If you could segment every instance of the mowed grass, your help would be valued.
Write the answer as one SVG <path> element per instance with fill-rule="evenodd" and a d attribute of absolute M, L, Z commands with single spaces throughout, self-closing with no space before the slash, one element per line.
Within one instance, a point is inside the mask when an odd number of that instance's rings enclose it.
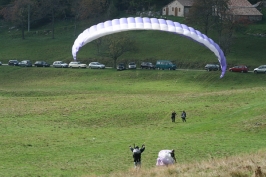
<path fill-rule="evenodd" d="M 265 94 L 265 75 L 249 73 L 245 74 L 235 73 L 227 73 L 223 79 L 219 78 L 220 72 L 191 71 L 187 70 L 168 71 L 148 70 L 125 71 L 119 72 L 113 69 L 97 70 L 81 69 L 27 68 L 3 66 L 0 69 L 0 132 L 1 136 L 0 167 L 0 176 L 84 176 L 101 175 L 108 176 L 114 173 L 125 173 L 133 167 L 132 155 L 127 146 L 134 144 L 140 145 L 146 143 L 146 149 L 143 155 L 143 170 L 155 167 L 158 152 L 163 149 L 175 149 L 178 163 L 195 163 L 203 160 L 224 158 L 244 153 L 251 154 L 264 149 L 266 145 L 265 140 L 266 127 L 265 114 L 266 109 Z M 184 109 L 187 113 L 187 122 L 183 124 L 178 116 Z M 170 114 L 174 109 L 178 114 L 176 123 L 171 123 Z"/>
<path fill-rule="evenodd" d="M 68 62 L 73 60 L 71 49 L 77 36 L 86 29 L 101 22 L 83 21 L 78 24 L 77 29 L 76 36 L 74 36 L 74 22 L 70 20 L 56 21 L 55 34 L 55 39 L 52 39 L 52 33 L 46 32 L 52 29 L 50 24 L 37 28 L 31 28 L 30 32 L 25 32 L 26 39 L 22 40 L 20 31 L 16 29 L 10 30 L 10 25 L 3 23 L 0 30 L 0 61 L 5 64 L 11 59 L 23 60 L 28 59 L 34 62 L 38 60 L 44 60 L 52 64 L 54 61 L 61 60 Z M 149 61 L 154 63 L 158 60 L 164 59 L 173 61 L 180 68 L 195 68 L 202 69 L 208 63 L 218 63 L 217 57 L 210 50 L 194 41 L 176 34 L 166 32 L 149 30 L 140 30 L 138 31 L 129 31 L 130 36 L 136 40 L 137 50 L 125 53 L 118 58 L 117 62 L 123 62 L 127 63 L 132 61 L 136 62 L 139 68 L 141 62 L 145 61 Z M 234 34 L 230 53 L 226 56 L 228 67 L 241 64 L 247 65 L 250 70 L 264 64 L 266 56 L 264 51 L 265 47 L 266 37 L 257 34 L 265 34 L 266 29 L 265 20 L 259 23 L 239 28 Z M 97 53 L 97 49 L 94 43 L 90 42 L 81 48 L 76 56 L 78 60 L 88 64 L 92 61 L 98 61 L 103 63 L 107 66 L 113 66 L 113 60 Z M 217 43 L 217 38 L 211 30 L 207 36 L 212 39 Z M 184 19 L 181 18 L 167 17 L 171 20 L 184 23 Z"/>

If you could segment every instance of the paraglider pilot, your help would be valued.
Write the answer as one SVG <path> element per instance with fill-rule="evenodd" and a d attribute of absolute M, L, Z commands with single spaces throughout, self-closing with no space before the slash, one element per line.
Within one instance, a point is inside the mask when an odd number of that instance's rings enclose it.
<path fill-rule="evenodd" d="M 171 156 L 174 160 L 176 164 L 175 152 L 173 148 L 170 153 Z"/>
<path fill-rule="evenodd" d="M 176 112 L 174 110 L 171 115 L 172 122 L 176 122 L 175 121 Z"/>
<path fill-rule="evenodd" d="M 185 122 L 186 122 L 186 112 L 184 110 L 181 115 L 182 121 Z"/>
<path fill-rule="evenodd" d="M 145 146 L 144 143 L 140 149 L 137 145 L 136 148 L 134 143 L 134 147 L 129 146 L 130 149 L 133 153 L 134 164 L 135 168 L 140 167 L 141 167 L 141 156 L 142 152 L 145 150 Z"/>

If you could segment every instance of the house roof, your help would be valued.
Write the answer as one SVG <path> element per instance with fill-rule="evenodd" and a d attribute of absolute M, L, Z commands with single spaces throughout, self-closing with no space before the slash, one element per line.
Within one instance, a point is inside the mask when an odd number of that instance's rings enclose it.
<path fill-rule="evenodd" d="M 173 0 L 173 1 L 169 3 L 165 6 L 163 7 L 166 7 L 170 4 L 176 1 L 178 1 L 181 5 L 186 6 L 192 6 L 194 1 L 195 0 Z"/>
<path fill-rule="evenodd" d="M 194 1 L 195 0 L 177 0 L 178 2 L 184 6 L 192 6 Z"/>
<path fill-rule="evenodd" d="M 234 15 L 250 15 L 248 16 L 252 15 L 257 16 L 259 15 L 260 16 L 263 14 L 260 12 L 254 7 L 252 5 L 248 0 L 229 0 L 229 4 L 227 5 L 229 5 L 230 13 L 232 13 Z"/>

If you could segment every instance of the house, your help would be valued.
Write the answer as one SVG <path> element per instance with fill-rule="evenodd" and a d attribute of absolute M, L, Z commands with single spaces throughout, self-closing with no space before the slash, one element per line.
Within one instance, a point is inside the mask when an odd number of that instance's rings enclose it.
<path fill-rule="evenodd" d="M 238 21 L 249 21 L 253 22 L 254 21 L 258 21 L 262 20 L 262 18 L 263 14 L 258 10 L 257 11 L 256 5 L 252 5 L 248 0 L 229 0 L 228 7 L 229 9 L 227 13 L 229 17 L 233 20 Z M 189 11 L 193 4 L 194 0 L 175 0 L 163 7 L 162 11 L 162 15 L 169 15 L 181 17 L 185 17 L 188 15 Z"/>
<path fill-rule="evenodd" d="M 256 6 L 252 5 L 248 0 L 229 0 L 229 5 L 228 3 L 229 11 L 230 12 L 228 12 L 231 16 L 233 20 L 238 21 L 250 21 L 252 22 L 257 21 L 261 21 L 262 19 L 263 14 L 258 10 L 257 11 Z"/>
<path fill-rule="evenodd" d="M 194 1 L 195 0 L 175 0 L 173 1 L 167 5 L 163 7 L 162 11 L 162 15 L 170 15 L 174 16 L 183 17 L 187 16 L 188 12 L 189 14 L 189 9 L 191 8 Z"/>

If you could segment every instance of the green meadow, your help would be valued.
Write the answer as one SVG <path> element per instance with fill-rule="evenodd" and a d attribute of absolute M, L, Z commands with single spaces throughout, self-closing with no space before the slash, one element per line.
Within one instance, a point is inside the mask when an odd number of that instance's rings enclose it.
<path fill-rule="evenodd" d="M 1 136 L 0 167 L 0 176 L 6 177 L 13 176 L 108 176 L 114 173 L 125 173 L 128 177 L 127 171 L 133 167 L 132 155 L 128 147 L 134 143 L 138 145 L 145 144 L 146 148 L 142 156 L 142 170 L 155 168 L 158 151 L 165 149 L 175 149 L 178 163 L 183 164 L 188 164 L 210 159 L 216 159 L 244 154 L 251 154 L 261 150 L 265 150 L 266 123 L 265 118 L 266 104 L 265 99 L 266 83 L 264 74 L 242 73 L 226 73 L 225 78 L 219 79 L 220 72 L 212 72 L 189 70 L 166 71 L 158 70 L 128 70 L 119 72 L 113 69 L 97 70 L 85 69 L 27 68 L 0 66 L 0 132 Z M 183 109 L 187 112 L 187 122 L 183 123 L 179 117 Z M 171 113 L 174 109 L 178 114 L 176 123 L 171 122 Z"/>
<path fill-rule="evenodd" d="M 217 176 L 250 177 L 255 168 L 260 165 L 266 172 L 265 156 L 266 116 L 266 83 L 265 74 L 241 73 L 226 73 L 224 78 L 220 79 L 220 71 L 214 72 L 207 72 L 203 70 L 206 63 L 218 63 L 217 57 L 205 47 L 184 37 L 166 32 L 141 30 L 128 32 L 136 41 L 138 47 L 136 51 L 126 53 L 119 57 L 117 62 L 126 62 L 135 61 L 139 68 L 140 62 L 145 61 L 155 62 L 160 59 L 170 60 L 177 64 L 178 70 L 174 71 L 150 70 L 128 70 L 119 72 L 110 68 L 102 70 L 59 68 L 26 68 L 6 66 L 0 66 L 0 176 L 5 177 L 19 177 L 40 176 L 44 177 L 125 176 L 198 176 L 202 168 L 204 172 L 211 171 L 211 162 L 214 168 L 222 167 L 216 164 L 229 164 L 231 169 L 223 169 L 224 172 L 233 171 L 223 175 L 209 172 L 210 177 Z M 10 26 L 1 21 L 0 32 L 0 60 L 4 65 L 11 59 L 23 60 L 27 59 L 32 61 L 45 60 L 51 64 L 58 59 L 69 63 L 72 59 L 71 49 L 75 39 L 73 22 L 69 21 L 56 22 L 55 39 L 51 39 L 51 33 L 47 33 L 51 28 L 50 24 L 25 33 L 26 39 L 22 41 L 20 32 L 15 29 L 9 30 Z M 266 34 L 265 15 L 261 23 L 240 27 L 234 35 L 234 39 L 230 54 L 226 56 L 228 67 L 239 64 L 247 65 L 251 71 L 260 65 L 265 64 L 266 55 L 265 48 L 266 38 L 258 34 Z M 78 54 L 78 60 L 88 64 L 92 61 L 99 61 L 109 67 L 113 66 L 113 60 L 97 54 L 96 46 L 92 42 L 81 48 Z M 172 168 L 166 168 L 166 173 L 161 174 L 155 166 L 158 152 L 163 149 L 176 149 L 177 165 Z M 134 143 L 138 145 L 145 144 L 146 148 L 142 156 L 142 173 L 134 174 L 132 155 L 128 147 Z M 88 22 L 83 22 L 78 25 L 77 35 L 96 23 Z M 184 109 L 187 113 L 187 123 L 181 121 L 180 114 Z M 171 122 L 171 111 L 177 111 L 177 119 L 175 123 Z M 187 174 L 191 166 L 196 169 L 193 174 Z M 204 164 L 201 169 L 191 164 Z M 245 160 L 240 158 L 243 154 L 247 155 Z M 183 19 L 170 19 L 182 22 Z M 233 159 L 234 163 L 229 163 L 229 159 Z M 217 162 L 222 159 L 226 161 Z M 182 168 L 181 173 L 178 167 Z M 255 153 L 258 157 L 254 158 Z"/>

